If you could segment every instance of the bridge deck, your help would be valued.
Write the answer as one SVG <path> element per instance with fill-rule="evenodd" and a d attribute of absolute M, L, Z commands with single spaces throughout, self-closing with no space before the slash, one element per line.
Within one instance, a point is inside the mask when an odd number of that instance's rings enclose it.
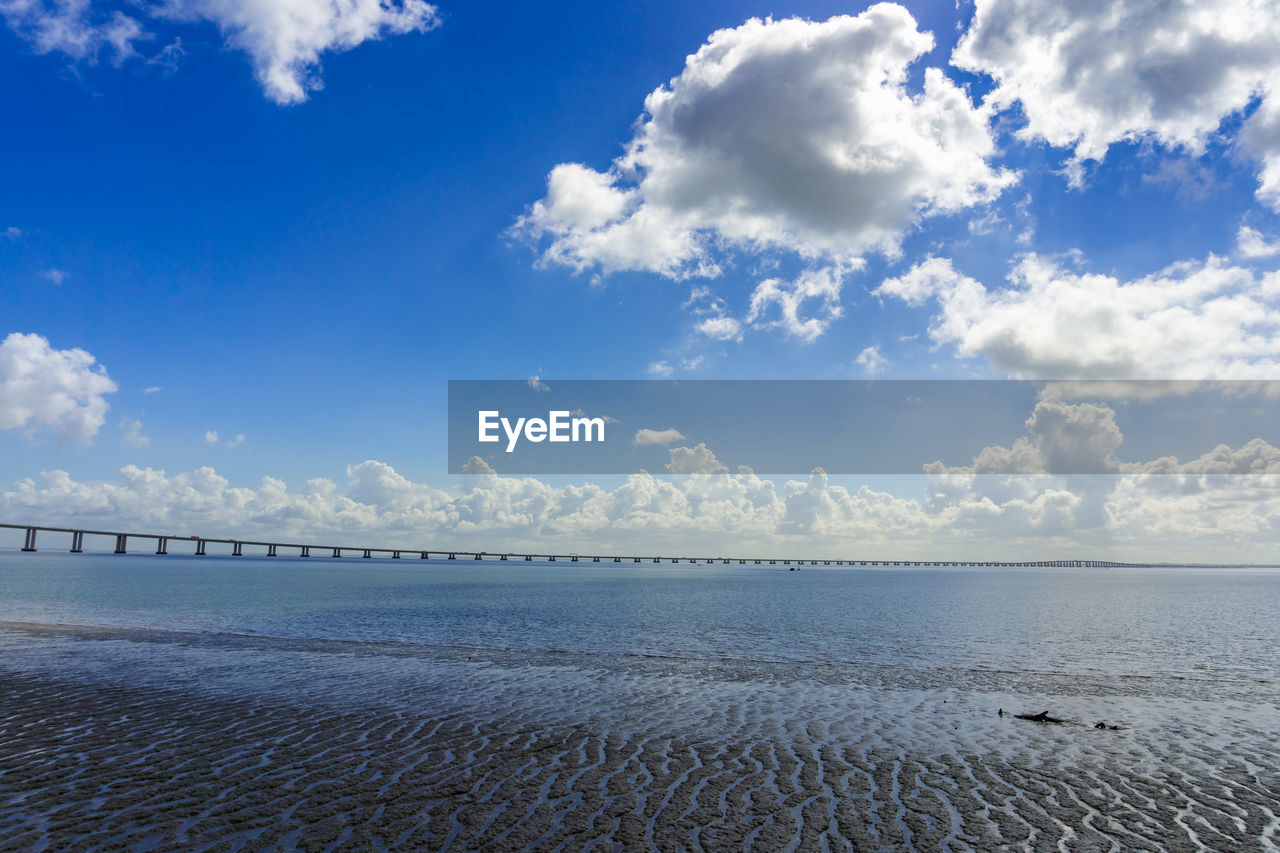
<path fill-rule="evenodd" d="M 0 523 L 0 528 L 23 530 L 27 533 L 22 551 L 36 551 L 37 533 L 63 533 L 71 535 L 71 552 L 82 553 L 85 536 L 114 537 L 116 554 L 127 553 L 128 539 L 150 540 L 157 543 L 156 555 L 167 555 L 170 542 L 187 542 L 195 545 L 195 556 L 206 556 L 208 544 L 230 545 L 232 556 L 244 556 L 243 546 L 267 548 L 266 556 L 279 556 L 279 549 L 297 549 L 298 556 L 311 557 L 313 550 L 332 559 L 355 553 L 367 558 L 377 554 L 400 558 L 402 554 L 417 554 L 421 560 L 434 556 L 446 559 L 470 558 L 501 560 L 640 563 L 736 564 L 866 566 L 954 566 L 966 565 L 1002 567 L 1156 567 L 1176 564 L 1109 561 L 1084 559 L 995 561 L 991 560 L 939 560 L 832 558 L 803 558 L 719 556 L 680 556 L 468 551 L 449 549 L 394 548 L 339 545 L 319 545 L 302 543 L 103 530 L 35 525 Z M 1178 563 L 1203 567 L 1246 567 L 1246 564 Z"/>

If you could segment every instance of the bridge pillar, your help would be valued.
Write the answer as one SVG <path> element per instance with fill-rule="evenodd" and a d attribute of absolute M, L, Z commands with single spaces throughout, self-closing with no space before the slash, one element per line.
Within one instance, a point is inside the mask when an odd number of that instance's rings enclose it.
<path fill-rule="evenodd" d="M 474 557 L 475 560 L 480 560 L 482 559 L 482 555 L 481 553 L 477 553 Z"/>
<path fill-rule="evenodd" d="M 654 557 L 652 561 L 656 564 L 656 563 L 660 563 L 661 559 L 662 558 L 656 557 Z"/>
<path fill-rule="evenodd" d="M 600 558 L 597 556 L 593 558 L 593 562 L 600 562 Z"/>
<path fill-rule="evenodd" d="M 156 552 L 157 555 L 167 555 L 167 545 L 168 537 L 159 537 Z"/>
<path fill-rule="evenodd" d="M 206 544 L 204 540 L 198 538 L 196 548 L 195 555 L 200 556 L 206 555 Z"/>
<path fill-rule="evenodd" d="M 27 552 L 32 552 L 36 551 L 35 543 L 36 539 L 36 528 L 27 528 L 26 534 L 22 551 Z"/>
<path fill-rule="evenodd" d="M 578 556 L 571 556 L 571 561 L 574 562 L 578 562 L 579 559 Z"/>
<path fill-rule="evenodd" d="M 236 541 L 233 546 L 233 556 L 243 556 L 242 547 L 242 542 Z"/>
<path fill-rule="evenodd" d="M 553 555 L 548 557 L 548 560 L 552 562 L 556 561 L 556 556 Z"/>
<path fill-rule="evenodd" d="M 401 551 L 397 550 L 393 550 L 392 557 L 394 559 L 401 559 Z"/>
<path fill-rule="evenodd" d="M 455 560 L 456 558 L 456 554 L 454 553 L 449 553 L 448 555 L 448 559 L 451 560 Z"/>
<path fill-rule="evenodd" d="M 499 557 L 500 561 L 507 561 L 509 557 L 505 554 L 504 554 Z"/>
<path fill-rule="evenodd" d="M 268 556 L 273 557 L 278 556 L 277 551 L 277 544 L 270 544 L 268 547 Z"/>
<path fill-rule="evenodd" d="M 116 545 L 114 553 L 117 554 L 126 554 L 127 550 L 126 546 L 127 542 L 127 534 L 117 534 L 116 539 Z"/>
<path fill-rule="evenodd" d="M 305 546 L 301 546 L 300 555 L 302 557 L 310 557 L 310 546 Z"/>
<path fill-rule="evenodd" d="M 425 560 L 429 559 L 429 552 L 423 550 L 420 554 L 420 559 Z"/>
<path fill-rule="evenodd" d="M 362 549 L 362 558 L 371 558 L 371 549 Z"/>
<path fill-rule="evenodd" d="M 621 558 L 616 556 L 612 559 L 614 563 L 619 563 L 621 562 Z"/>
<path fill-rule="evenodd" d="M 83 549 L 83 532 L 73 532 L 72 537 L 72 545 L 70 551 L 72 553 L 82 553 Z"/>
<path fill-rule="evenodd" d="M 532 557 L 531 555 L 527 555 L 524 557 L 525 561 L 532 561 Z"/>

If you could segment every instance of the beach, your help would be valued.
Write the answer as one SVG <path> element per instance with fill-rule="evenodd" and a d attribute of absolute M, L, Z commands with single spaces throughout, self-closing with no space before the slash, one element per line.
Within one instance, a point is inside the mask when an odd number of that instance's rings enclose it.
<path fill-rule="evenodd" d="M 597 651 L 563 647 L 527 628 L 506 648 L 337 637 L 266 636 L 246 631 L 74 626 L 9 620 L 0 627 L 0 836 L 8 849 L 83 849 L 898 850 L 1214 850 L 1273 849 L 1280 838 L 1276 684 L 1260 672 L 1116 672 L 875 661 L 618 651 L 625 637 L 600 638 Z M 553 586 L 590 581 L 561 568 L 542 580 Z M 1064 722 L 1046 725 L 1013 717 L 1046 710 Z M 517 625 L 529 625 L 512 598 L 499 608 Z M 129 621 L 103 608 L 103 622 Z M 138 580 L 157 569 L 140 562 Z M 852 582 L 834 574 L 818 584 Z"/>

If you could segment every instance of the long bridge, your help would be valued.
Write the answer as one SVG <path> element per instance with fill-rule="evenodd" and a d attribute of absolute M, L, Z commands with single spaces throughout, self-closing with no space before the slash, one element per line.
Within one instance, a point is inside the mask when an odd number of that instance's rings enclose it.
<path fill-rule="evenodd" d="M 352 555 L 370 559 L 376 555 L 399 559 L 404 555 L 424 560 L 433 558 L 456 559 L 590 562 L 695 564 L 867 566 L 955 566 L 1101 568 L 1120 567 L 1151 568 L 1176 564 L 1108 561 L 1083 559 L 998 561 L 987 560 L 836 559 L 828 558 L 785 559 L 776 557 L 674 556 L 559 553 L 525 553 L 324 545 L 150 533 L 127 532 L 18 524 L 0 523 L 0 528 L 25 530 L 23 552 L 36 552 L 38 533 L 70 534 L 70 553 L 83 553 L 86 536 L 105 537 L 114 542 L 113 554 L 127 554 L 130 540 L 155 543 L 155 555 L 168 555 L 171 542 L 193 545 L 193 556 L 207 556 L 209 544 L 231 546 L 229 556 L 245 556 L 245 546 L 267 549 L 257 556 L 278 557 L 283 550 L 304 557 L 339 558 Z M 1243 567 L 1247 564 L 1198 564 L 1203 567 Z"/>

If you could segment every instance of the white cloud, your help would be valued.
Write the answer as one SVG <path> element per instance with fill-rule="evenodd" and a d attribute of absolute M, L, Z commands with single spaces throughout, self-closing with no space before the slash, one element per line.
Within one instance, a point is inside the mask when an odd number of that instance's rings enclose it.
<path fill-rule="evenodd" d="M 915 306 L 936 300 L 940 310 L 932 319 L 928 333 L 937 344 L 954 343 L 961 357 L 985 357 L 996 367 L 1017 377 L 1079 378 L 1232 379 L 1280 377 L 1280 273 L 1257 274 L 1212 256 L 1203 262 L 1183 262 L 1137 280 L 1122 281 L 1112 276 L 1072 272 L 1050 258 L 1033 254 L 1023 257 L 1010 272 L 1008 289 L 993 290 L 954 269 L 949 259 L 931 258 L 912 267 L 905 275 L 885 280 L 875 293 L 900 298 Z"/>
<path fill-rule="evenodd" d="M 89 0 L 0 0 L 0 15 L 11 29 L 30 43 L 37 53 L 61 52 L 73 59 L 95 62 L 104 51 L 108 52 L 112 61 L 117 64 L 135 55 L 134 42 L 149 40 L 151 36 L 136 19 L 119 10 L 97 7 Z"/>
<path fill-rule="evenodd" d="M 760 282 L 753 292 L 746 322 L 764 328 L 782 328 L 788 335 L 811 343 L 822 335 L 832 323 L 844 313 L 838 301 L 842 283 L 842 272 L 834 267 L 806 270 L 792 283 L 773 278 Z M 812 302 L 817 304 L 817 310 L 811 315 L 805 316 L 805 305 Z"/>
<path fill-rule="evenodd" d="M 649 363 L 648 372 L 656 376 L 665 377 L 672 375 L 674 369 L 668 361 L 664 360 L 660 360 Z"/>
<path fill-rule="evenodd" d="M 1259 195 L 1273 205 L 1280 204 L 1280 123 L 1274 85 L 1280 74 L 1280 5 L 1254 0 L 1218 0 L 1212 4 L 1185 0 L 1114 0 L 1104 3 L 1068 4 L 1053 0 L 977 0 L 973 21 L 951 57 L 957 67 L 991 75 L 997 84 L 987 102 L 1000 108 L 1019 103 L 1027 122 L 1020 135 L 1074 151 L 1068 174 L 1080 184 L 1083 160 L 1102 160 L 1114 143 L 1148 138 L 1198 154 L 1226 117 L 1241 113 L 1261 98 L 1263 104 L 1246 124 L 1242 138 L 1264 162 Z"/>
<path fill-rule="evenodd" d="M 725 316 L 707 318 L 698 323 L 695 328 L 702 334 L 717 340 L 727 341 L 740 339 L 742 331 L 740 322 L 731 317 Z"/>
<path fill-rule="evenodd" d="M 900 5 L 881 3 L 855 16 L 838 16 L 825 21 L 755 19 L 714 33 L 670 83 L 653 91 L 627 150 L 605 173 L 577 163 L 560 164 L 550 172 L 546 197 L 531 206 L 514 230 L 543 245 L 541 262 L 607 274 L 622 270 L 644 270 L 675 278 L 718 275 L 728 249 L 782 249 L 806 258 L 846 263 L 865 250 L 895 251 L 902 233 L 922 217 L 958 211 L 991 200 L 1016 179 L 1013 174 L 993 169 L 987 160 L 995 153 L 986 114 L 936 68 L 925 69 L 923 92 L 907 88 L 908 68 L 935 43 Z"/>
<path fill-rule="evenodd" d="M 990 446 L 981 449 L 970 466 L 949 467 L 936 462 L 926 466 L 926 471 L 935 474 L 1095 474 L 1119 472 L 1123 466 L 1114 456 L 1123 441 L 1123 435 L 1116 422 L 1114 409 L 1106 405 L 1093 403 L 1070 403 L 1051 398 L 1038 401 L 1032 413 L 1025 422 L 1029 437 L 1018 438 L 1010 447 Z"/>
<path fill-rule="evenodd" d="M 142 448 L 148 446 L 150 442 L 150 438 L 142 434 L 143 425 L 138 419 L 126 419 L 120 423 L 123 434 L 122 441 L 126 444 L 135 448 Z"/>
<path fill-rule="evenodd" d="M 19 228 L 12 226 L 8 226 L 5 230 L 4 235 L 8 240 L 13 241 L 20 239 L 23 233 Z"/>
<path fill-rule="evenodd" d="M 550 389 L 548 385 L 541 381 L 539 376 L 535 375 L 526 380 L 527 386 L 533 390 L 538 391 L 549 391 Z"/>
<path fill-rule="evenodd" d="M 1224 444 L 1219 444 L 1212 450 L 1192 460 L 1181 462 L 1175 457 L 1169 456 L 1146 462 L 1121 465 L 1122 470 L 1128 473 L 1167 475 L 1274 475 L 1280 474 L 1280 449 L 1261 439 L 1254 438 L 1236 450 Z M 1188 480 L 1183 479 L 1178 482 L 1179 488 L 1186 489 Z M 1198 480 L 1198 487 L 1202 487 L 1206 480 Z"/>
<path fill-rule="evenodd" d="M 727 306 L 724 300 L 712 292 L 710 288 L 703 284 L 696 284 L 691 288 L 690 297 L 680 306 L 698 319 L 694 326 L 695 330 L 702 335 L 719 341 L 741 340 L 743 329 L 741 321 L 729 315 Z"/>
<path fill-rule="evenodd" d="M 866 373 L 871 374 L 879 373 L 884 370 L 888 363 L 886 359 L 881 355 L 877 345 L 872 345 L 867 347 L 862 350 L 856 359 L 856 363 L 864 368 Z"/>
<path fill-rule="evenodd" d="M 570 415 L 580 417 L 598 417 L 607 424 L 613 424 L 620 423 L 620 420 L 609 415 L 588 416 L 583 409 L 579 407 L 570 411 Z"/>
<path fill-rule="evenodd" d="M 61 52 L 75 60 L 94 61 L 106 50 L 116 64 L 136 55 L 138 44 L 155 38 L 142 22 L 217 26 L 228 47 L 245 52 L 266 95 L 277 104 L 299 103 L 322 86 L 319 74 L 323 54 L 351 49 L 363 43 L 391 35 L 425 31 L 439 25 L 437 8 L 421 0 L 158 0 L 153 4 L 129 5 L 126 12 L 86 0 L 0 0 L 0 17 L 39 53 Z M 156 55 L 170 59 L 172 44 Z"/>
<path fill-rule="evenodd" d="M 162 387 L 158 386 L 150 386 L 142 390 L 145 395 L 149 395 L 163 391 Z"/>
<path fill-rule="evenodd" d="M 985 447 L 968 466 L 949 467 L 937 462 L 925 467 L 931 473 L 929 507 L 941 515 L 956 507 L 974 508 L 983 501 L 995 513 L 1023 507 L 1029 520 L 1039 515 L 1041 528 L 1050 527 L 1075 536 L 1092 528 L 1113 548 L 1135 543 L 1170 555 L 1166 559 L 1186 561 L 1191 547 L 1223 548 L 1239 542 L 1236 559 L 1253 561 L 1256 547 L 1280 534 L 1280 448 L 1256 438 L 1235 449 L 1223 444 L 1185 463 L 1170 455 L 1149 461 L 1121 462 L 1115 457 L 1123 438 L 1110 406 L 1042 400 L 1026 423 L 1030 437 L 1017 439 L 1010 447 Z M 1111 472 L 1111 476 L 1064 478 L 1055 474 Z"/>
<path fill-rule="evenodd" d="M 1270 257 L 1280 253 L 1280 241 L 1274 242 L 1268 242 L 1260 232 L 1246 225 L 1241 225 L 1237 234 L 1237 252 L 1242 258 L 1251 259 Z"/>
<path fill-rule="evenodd" d="M 686 438 L 677 429 L 673 428 L 658 430 L 642 428 L 634 435 L 633 445 L 637 446 L 660 445 L 666 445 Z"/>
<path fill-rule="evenodd" d="M 1262 167 L 1259 176 L 1259 187 L 1257 192 L 1258 198 L 1274 209 L 1280 210 L 1280 94 L 1273 83 L 1268 95 L 1242 129 L 1240 138 L 1245 148 L 1261 161 Z M 1273 67 L 1271 73 L 1272 82 L 1280 71 Z"/>
<path fill-rule="evenodd" d="M 728 473 L 728 468 L 719 461 L 705 443 L 701 442 L 694 447 L 676 447 L 669 450 L 669 461 L 665 466 L 668 473 L 675 475 L 719 475 Z M 679 440 L 685 438 L 674 430 L 668 430 L 675 434 L 670 440 Z M 668 441 L 644 443 L 669 443 Z"/>
<path fill-rule="evenodd" d="M 244 443 L 246 439 L 245 434 L 238 434 L 232 439 L 222 442 L 218 432 L 214 430 L 205 431 L 204 437 L 204 441 L 211 445 L 216 445 L 222 443 L 229 449 L 235 449 Z"/>
<path fill-rule="evenodd" d="M 87 442 L 95 436 L 103 425 L 108 407 L 104 395 L 117 391 L 117 386 L 91 354 L 81 349 L 56 350 L 42 335 L 14 333 L 8 335 L 0 345 L 0 429 L 25 429 L 28 436 L 33 438 L 43 427 L 53 431 L 61 441 Z"/>
<path fill-rule="evenodd" d="M 68 277 L 68 273 L 60 269 L 52 268 L 41 273 L 42 277 L 56 285 L 61 285 Z"/>

